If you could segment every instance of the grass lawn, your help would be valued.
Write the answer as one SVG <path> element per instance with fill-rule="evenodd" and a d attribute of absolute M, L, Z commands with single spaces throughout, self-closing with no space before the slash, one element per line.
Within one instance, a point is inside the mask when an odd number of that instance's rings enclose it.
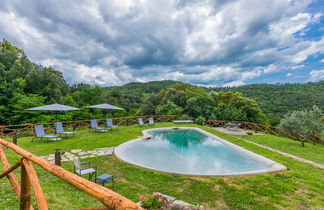
<path fill-rule="evenodd" d="M 298 156 L 305 159 L 311 160 L 318 163 L 323 164 L 324 164 L 324 146 L 314 145 L 310 143 L 305 143 L 305 147 L 301 147 L 301 142 L 297 141 L 291 141 L 293 140 L 287 138 L 279 137 L 272 135 L 267 134 L 263 136 L 256 136 L 248 135 L 241 138 L 252 141 L 272 148 Z M 308 152 L 311 151 L 313 152 Z"/>
<path fill-rule="evenodd" d="M 221 209 L 319 209 L 324 207 L 324 199 L 323 195 L 324 189 L 324 175 L 323 170 L 267 150 L 222 133 L 208 127 L 197 126 L 236 144 L 275 161 L 288 167 L 290 170 L 274 174 L 270 174 L 240 177 L 191 177 L 161 173 L 129 165 L 111 155 L 85 159 L 82 161 L 89 161 L 98 166 L 99 173 L 109 172 L 115 176 L 115 191 L 136 202 L 141 194 L 149 194 L 153 192 L 160 192 L 194 204 L 202 204 L 210 208 Z M 31 138 L 22 138 L 18 140 L 18 145 L 37 155 L 46 155 L 54 152 L 57 147 L 66 152 L 72 149 L 79 149 L 90 150 L 95 148 L 115 146 L 141 135 L 141 130 L 149 127 L 127 126 L 129 127 L 121 127 L 119 131 L 115 131 L 111 133 L 90 133 L 86 131 L 81 131 L 74 137 L 68 138 L 58 142 L 42 142 L 30 143 Z M 48 202 L 50 209 L 68 209 L 95 206 L 101 206 L 101 203 L 82 192 L 51 175 L 38 167 L 35 167 Z M 323 163 L 323 145 L 312 145 L 308 144 L 303 149 L 298 143 L 288 139 L 267 135 L 265 136 L 244 136 L 244 138 L 311 160 Z M 7 179 L 0 179 L 0 209 L 18 209 L 18 201 Z M 10 163 L 14 163 L 19 157 L 6 148 L 6 153 Z M 73 162 L 64 162 L 62 166 L 68 170 L 73 171 Z M 158 127 L 179 126 L 171 123 L 165 123 L 154 126 Z M 19 171 L 14 173 L 19 177 Z M 110 183 L 107 187 L 111 187 Z"/>

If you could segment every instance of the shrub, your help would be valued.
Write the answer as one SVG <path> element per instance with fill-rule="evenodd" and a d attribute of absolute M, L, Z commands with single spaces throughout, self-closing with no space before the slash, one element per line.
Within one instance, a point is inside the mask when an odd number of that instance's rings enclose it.
<path fill-rule="evenodd" d="M 205 118 L 201 116 L 199 116 L 196 120 L 196 124 L 200 125 L 204 125 L 205 121 Z"/>
<path fill-rule="evenodd" d="M 154 192 L 152 195 L 141 195 L 139 198 L 141 202 L 141 207 L 145 209 L 174 209 L 177 207 L 173 203 L 168 201 L 165 197 L 162 196 L 162 194 Z"/>
<path fill-rule="evenodd" d="M 323 134 L 324 132 L 324 124 L 321 120 L 321 111 L 317 106 L 313 106 L 313 110 L 294 111 L 290 113 L 286 114 L 279 125 L 280 128 L 291 136 L 295 137 L 302 142 L 302 146 L 304 146 L 304 142 L 308 139 L 310 139 L 314 141 L 318 141 L 319 139 L 315 138 L 313 134 L 318 134 L 316 135 Z"/>

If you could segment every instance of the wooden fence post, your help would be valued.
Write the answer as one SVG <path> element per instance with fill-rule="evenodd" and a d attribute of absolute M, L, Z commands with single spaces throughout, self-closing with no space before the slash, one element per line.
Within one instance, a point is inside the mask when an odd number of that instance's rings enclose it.
<path fill-rule="evenodd" d="M 21 166 L 21 183 L 20 200 L 20 210 L 30 210 L 31 208 L 31 199 L 30 184 L 30 180 L 29 180 L 27 172 L 25 167 L 23 163 Z"/>
<path fill-rule="evenodd" d="M 56 152 L 54 153 L 55 155 L 55 165 L 61 166 L 61 153 L 59 149 L 56 149 Z"/>
<path fill-rule="evenodd" d="M 17 140 L 18 138 L 15 132 L 13 135 L 13 142 L 16 146 L 17 144 Z"/>
<path fill-rule="evenodd" d="M 33 188 L 36 201 L 37 205 L 39 210 L 48 210 L 48 206 L 44 195 L 41 187 L 36 173 L 32 165 L 31 161 L 24 159 L 22 161 L 25 168 L 28 174 L 28 177 L 32 187 Z"/>

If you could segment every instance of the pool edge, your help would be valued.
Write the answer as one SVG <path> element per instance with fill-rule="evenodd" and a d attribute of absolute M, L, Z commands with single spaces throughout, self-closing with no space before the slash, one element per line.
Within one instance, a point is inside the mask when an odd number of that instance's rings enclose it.
<path fill-rule="evenodd" d="M 113 151 L 114 156 L 123 161 L 131 165 L 163 173 L 179 175 L 188 176 L 192 176 L 211 177 L 213 176 L 220 177 L 247 176 L 265 174 L 274 173 L 283 171 L 287 170 L 287 167 L 272 160 L 242 147 L 228 141 L 219 137 L 200 128 L 194 127 L 166 127 L 164 128 L 154 128 L 142 130 L 143 136 L 131 140 L 123 143 L 114 148 L 114 153 Z M 252 171 L 242 173 L 220 174 L 192 174 L 180 173 L 169 171 L 160 170 L 158 169 L 140 165 L 133 162 L 127 160 L 127 158 L 122 158 L 119 151 L 122 147 L 135 141 L 144 141 L 149 139 L 152 135 L 148 133 L 148 131 L 157 130 L 169 130 L 174 128 L 181 129 L 189 129 L 198 131 L 208 136 L 213 138 L 217 141 L 219 141 L 233 148 L 238 151 L 255 159 L 266 164 L 268 168 L 264 170 Z"/>

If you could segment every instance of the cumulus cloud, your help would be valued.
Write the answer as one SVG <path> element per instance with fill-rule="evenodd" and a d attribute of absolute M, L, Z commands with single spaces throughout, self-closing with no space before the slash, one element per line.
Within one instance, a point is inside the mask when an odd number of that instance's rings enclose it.
<path fill-rule="evenodd" d="M 310 72 L 310 77 L 309 81 L 317 81 L 324 80 L 324 69 L 320 70 L 314 70 Z"/>
<path fill-rule="evenodd" d="M 119 85 L 134 81 L 144 82 L 152 80 L 172 79 L 201 85 L 214 86 L 228 86 L 243 85 L 248 81 L 261 75 L 288 69 L 295 69 L 302 68 L 308 57 L 324 53 L 324 39 L 321 35 L 315 39 L 306 39 L 300 35 L 307 33 L 307 27 L 313 24 L 320 24 L 322 14 L 305 12 L 311 1 L 307 0 L 294 1 L 290 0 L 274 0 L 270 2 L 265 0 L 239 0 L 221 1 L 204 0 L 198 1 L 168 0 L 162 1 L 134 0 L 62 1 L 43 1 L 29 0 L 22 3 L 18 0 L 0 0 L 0 37 L 7 39 L 25 50 L 30 57 L 32 61 L 46 65 L 50 65 L 63 72 L 69 83 L 83 82 L 100 85 Z"/>

